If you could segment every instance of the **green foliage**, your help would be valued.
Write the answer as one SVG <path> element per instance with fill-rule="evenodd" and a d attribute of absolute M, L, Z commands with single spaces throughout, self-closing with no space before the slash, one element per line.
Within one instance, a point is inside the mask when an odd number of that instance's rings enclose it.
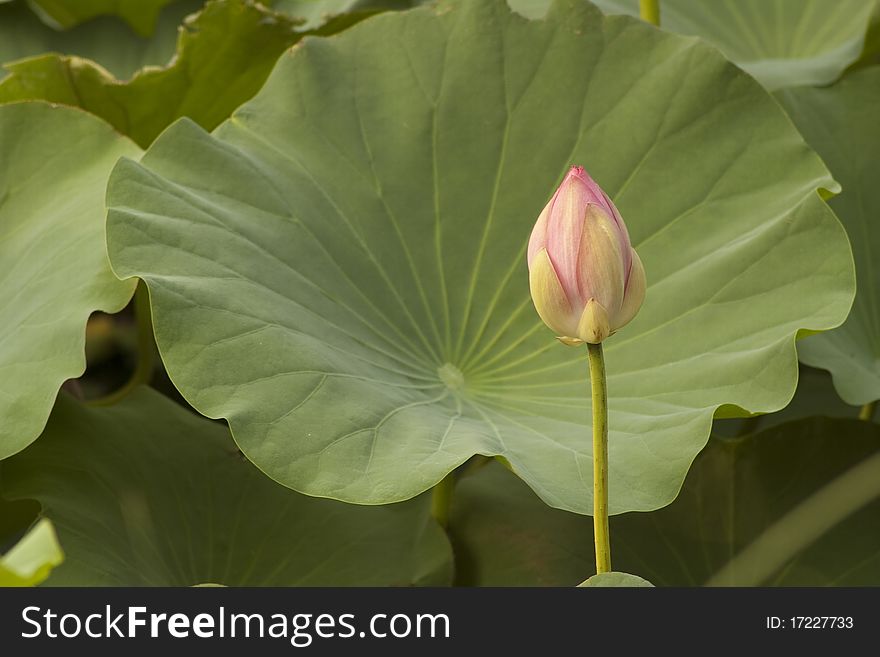
<path fill-rule="evenodd" d="M 120 79 L 128 78 L 145 65 L 163 65 L 174 55 L 178 25 L 183 17 L 202 6 L 201 0 L 188 0 L 170 5 L 161 13 L 157 27 L 150 38 L 139 37 L 130 28 L 114 17 L 102 17 L 63 32 L 59 32 L 47 26 L 31 11 L 23 0 L 0 4 L 0 64 L 49 52 L 74 55 L 95 61 Z M 6 72 L 0 71 L 0 79 Z"/>
<path fill-rule="evenodd" d="M 880 544 L 872 530 L 880 521 L 880 426 L 860 421 L 816 418 L 780 425 L 751 436 L 732 440 L 714 438 L 695 462 L 675 503 L 651 514 L 629 513 L 611 519 L 612 565 L 616 569 L 640 574 L 659 586 L 734 585 L 843 586 L 880 584 Z M 573 585 L 594 570 L 592 558 L 592 527 L 589 519 L 547 508 L 523 485 L 502 468 L 494 464 L 461 481 L 451 522 L 460 583 L 470 585 Z"/>
<path fill-rule="evenodd" d="M 451 551 L 442 530 L 428 518 L 428 499 L 387 507 L 358 507 L 297 495 L 271 481 L 238 454 L 225 427 L 197 417 L 153 391 L 142 389 L 110 408 L 86 408 L 65 395 L 60 399 L 42 439 L 20 454 L 0 464 L 6 498 L 31 498 L 41 502 L 43 514 L 54 522 L 68 558 L 47 581 L 51 585 L 147 585 L 188 586 L 207 582 L 239 586 L 390 585 L 445 584 L 451 576 Z"/>
<path fill-rule="evenodd" d="M 45 580 L 54 568 L 64 561 L 64 555 L 59 545 L 52 523 L 43 518 L 10 550 L 0 557 L 0 587 L 13 587 L 36 586 Z"/>
<path fill-rule="evenodd" d="M 39 103 L 20 103 L 0 106 L 0 142 L 3 146 L 0 162 L 0 305 L 3 309 L 3 320 L 0 324 L 0 372 L 0 459 L 16 453 L 40 435 L 60 386 L 67 379 L 79 377 L 85 368 L 84 345 L 86 321 L 96 309 L 114 313 L 124 307 L 134 291 L 133 281 L 119 281 L 110 269 L 104 238 L 104 192 L 109 171 L 120 156 L 137 156 L 139 149 L 98 119 L 82 111 Z"/>
<path fill-rule="evenodd" d="M 303 21 L 301 29 L 315 29 L 324 25 L 333 18 L 338 16 L 363 14 L 389 10 L 401 10 L 424 4 L 427 0 L 274 0 L 271 5 L 275 10 Z"/>
<path fill-rule="evenodd" d="M 43 55 L 6 65 L 9 75 L 0 84 L 0 103 L 26 99 L 39 99 L 80 107 L 102 118 L 145 148 L 159 133 L 177 118 L 187 116 L 211 130 L 260 88 L 280 54 L 303 36 L 296 21 L 258 6 L 236 0 L 217 0 L 207 4 L 203 11 L 187 20 L 179 36 L 177 55 L 167 67 L 143 69 L 127 82 L 121 82 L 93 62 L 74 56 Z"/>
<path fill-rule="evenodd" d="M 701 585 L 880 585 L 880 428 L 874 403 L 880 396 L 880 327 L 876 251 L 880 11 L 879 0 L 661 0 L 661 30 L 639 22 L 633 0 L 582 0 L 277 0 L 268 7 L 250 0 L 0 0 L 0 546 L 0 585 L 547 585 L 571 587 Z M 571 163 L 584 165 L 620 207 L 648 273 L 648 301 L 635 321 L 606 342 L 610 403 L 612 573 L 593 576 L 592 498 L 587 354 L 560 345 L 536 317 L 528 293 L 524 248 L 536 216 Z"/>
<path fill-rule="evenodd" d="M 730 59 L 752 75 L 770 90 L 801 85 L 822 85 L 835 81 L 846 68 L 858 60 L 865 49 L 868 31 L 878 7 L 875 0 L 723 0 L 661 0 L 661 27 L 678 33 L 702 37 L 717 47 Z M 638 0 L 595 0 L 596 4 L 608 12 L 638 15 Z M 512 6 L 521 3 L 534 7 L 533 13 L 537 11 L 537 5 L 547 4 L 549 0 L 511 0 Z"/>
<path fill-rule="evenodd" d="M 50 25 L 64 30 L 99 16 L 116 15 L 130 25 L 138 35 L 146 37 L 152 34 L 162 8 L 176 0 L 29 0 L 29 3 L 44 19 Z"/>
<path fill-rule="evenodd" d="M 185 120 L 170 127 L 138 163 L 122 160 L 109 182 L 109 249 L 116 273 L 144 278 L 150 287 L 157 341 L 169 374 L 188 401 L 208 417 L 226 417 L 243 452 L 270 476 L 299 491 L 359 503 L 389 503 L 421 493 L 474 454 L 500 455 L 548 504 L 585 513 L 590 507 L 589 413 L 583 356 L 557 343 L 532 310 L 526 282 L 524 246 L 533 222 L 569 163 L 584 163 L 619 205 L 649 275 L 648 301 L 635 321 L 607 344 L 611 417 L 611 510 L 655 509 L 673 500 L 689 465 L 708 437 L 713 412 L 721 403 L 768 412 L 785 406 L 797 382 L 794 336 L 800 328 L 827 329 L 843 321 L 853 295 L 852 260 L 843 230 L 815 190 L 837 186 L 767 93 L 708 47 L 622 17 L 607 18 L 582 3 L 561 3 L 545 22 L 530 22 L 509 12 L 502 1 L 456 5 L 377 16 L 331 40 L 307 40 L 282 58 L 263 90 L 211 136 Z"/>
<path fill-rule="evenodd" d="M 880 187 L 877 183 L 877 173 L 880 168 L 880 123 L 876 109 L 880 103 L 880 67 L 874 66 L 853 73 L 834 85 L 823 88 L 799 88 L 780 93 L 779 98 L 804 136 L 823 158 L 843 187 L 843 192 L 829 202 L 844 224 L 852 242 L 857 270 L 858 292 L 852 311 L 844 325 L 834 331 L 805 339 L 799 350 L 802 362 L 830 370 L 840 396 L 849 403 L 859 405 L 880 399 L 880 270 L 877 266 L 877 255 L 880 251 Z"/>

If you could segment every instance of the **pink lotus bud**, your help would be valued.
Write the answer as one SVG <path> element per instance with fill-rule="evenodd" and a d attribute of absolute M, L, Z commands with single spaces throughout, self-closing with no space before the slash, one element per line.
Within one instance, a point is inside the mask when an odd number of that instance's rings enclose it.
<path fill-rule="evenodd" d="M 539 316 L 566 344 L 599 343 L 631 320 L 642 304 L 646 290 L 646 275 L 640 259 L 631 245 L 625 224 L 613 202 L 580 166 L 571 169 L 552 198 L 539 216 L 531 235 L 528 247 L 528 260 L 531 296 Z"/>

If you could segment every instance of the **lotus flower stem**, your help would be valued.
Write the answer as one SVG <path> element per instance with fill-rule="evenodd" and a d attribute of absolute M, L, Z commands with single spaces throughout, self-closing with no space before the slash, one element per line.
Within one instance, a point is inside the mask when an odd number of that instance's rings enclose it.
<path fill-rule="evenodd" d="M 441 527 L 445 529 L 448 527 L 451 510 L 455 480 L 455 470 L 448 474 L 438 483 L 432 488 L 432 497 L 431 512 L 432 516 Z"/>
<path fill-rule="evenodd" d="M 865 421 L 872 421 L 877 405 L 877 401 L 873 401 L 868 403 L 861 407 L 859 415 L 859 419 Z"/>
<path fill-rule="evenodd" d="M 593 517 L 597 574 L 611 571 L 611 561 L 608 512 L 608 425 L 606 375 L 602 343 L 587 343 L 592 396 L 593 458 Z"/>
<path fill-rule="evenodd" d="M 640 0 L 640 16 L 643 20 L 656 26 L 660 26 L 660 11 L 659 0 Z"/>

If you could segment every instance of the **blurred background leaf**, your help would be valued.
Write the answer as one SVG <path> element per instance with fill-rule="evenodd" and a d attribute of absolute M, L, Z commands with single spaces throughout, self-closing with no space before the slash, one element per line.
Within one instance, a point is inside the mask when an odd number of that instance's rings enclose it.
<path fill-rule="evenodd" d="M 432 0 L 275 0 L 270 4 L 275 10 L 305 21 L 300 29 L 315 29 L 327 23 L 331 18 L 345 14 L 372 13 L 388 10 L 404 10 L 423 4 L 427 4 Z"/>
<path fill-rule="evenodd" d="M 429 515 L 429 500 L 424 497 L 401 504 L 378 507 L 355 506 L 298 495 L 274 482 L 241 457 L 224 425 L 197 416 L 148 388 L 141 388 L 118 404 L 108 408 L 88 408 L 62 394 L 43 437 L 24 452 L 0 463 L 4 498 L 38 500 L 43 514 L 54 522 L 68 558 L 47 583 L 51 585 L 151 585 L 186 586 L 208 582 L 234 586 L 448 585 L 452 575 L 451 551 L 445 535 Z"/>
<path fill-rule="evenodd" d="M 61 32 L 44 25 L 23 0 L 0 4 L 0 64 L 51 52 L 76 56 L 94 61 L 118 78 L 126 79 L 146 65 L 165 65 L 175 53 L 179 26 L 184 16 L 198 10 L 203 4 L 202 0 L 187 0 L 169 5 L 161 13 L 155 30 L 149 38 L 140 37 L 125 23 L 113 16 L 100 17 L 72 29 Z M 7 74 L 0 70 L 0 79 Z"/>
<path fill-rule="evenodd" d="M 862 421 L 813 418 L 784 424 L 741 439 L 713 438 L 695 462 L 676 501 L 658 512 L 625 514 L 611 518 L 612 567 L 640 575 L 658 586 L 690 586 L 707 584 L 806 586 L 847 586 L 880 585 L 880 534 L 874 530 L 880 523 L 880 426 Z M 502 466 L 492 463 L 459 481 L 450 527 L 457 563 L 457 582 L 468 585 L 574 585 L 594 571 L 591 520 L 548 508 Z"/>
<path fill-rule="evenodd" d="M 302 32 L 300 19 L 274 12 L 258 4 L 241 0 L 212 0 L 198 13 L 188 18 L 181 29 L 175 58 L 164 68 L 144 68 L 124 83 L 93 62 L 78 56 L 46 54 L 6 64 L 7 77 L 0 82 L 0 103 L 37 99 L 79 107 L 102 118 L 143 147 L 148 146 L 159 133 L 178 118 L 186 115 L 210 131 L 259 90 L 281 53 L 308 34 L 330 34 L 370 15 L 366 11 L 323 23 L 316 31 Z"/>
<path fill-rule="evenodd" d="M 29 5 L 48 25 L 60 29 L 67 29 L 99 16 L 114 15 L 126 22 L 139 36 L 146 37 L 153 33 L 161 10 L 176 0 L 28 0 Z"/>
<path fill-rule="evenodd" d="M 142 70 L 127 82 L 121 82 L 90 61 L 77 57 L 43 55 L 5 65 L 9 74 L 0 84 L 0 103 L 28 99 L 40 99 L 80 107 L 100 117 L 145 147 L 168 125 L 180 116 L 189 116 L 210 130 L 259 89 L 281 52 L 301 38 L 295 21 L 252 4 L 234 0 L 215 0 L 186 22 L 179 38 L 176 57 L 167 67 Z"/>

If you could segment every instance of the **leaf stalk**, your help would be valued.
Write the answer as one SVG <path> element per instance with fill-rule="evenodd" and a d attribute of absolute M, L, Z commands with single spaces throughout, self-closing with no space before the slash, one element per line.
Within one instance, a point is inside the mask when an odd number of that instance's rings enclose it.
<path fill-rule="evenodd" d="M 431 512 L 432 516 L 441 527 L 445 529 L 449 526 L 455 481 L 455 470 L 449 473 L 437 484 L 432 488 L 432 497 Z"/>

